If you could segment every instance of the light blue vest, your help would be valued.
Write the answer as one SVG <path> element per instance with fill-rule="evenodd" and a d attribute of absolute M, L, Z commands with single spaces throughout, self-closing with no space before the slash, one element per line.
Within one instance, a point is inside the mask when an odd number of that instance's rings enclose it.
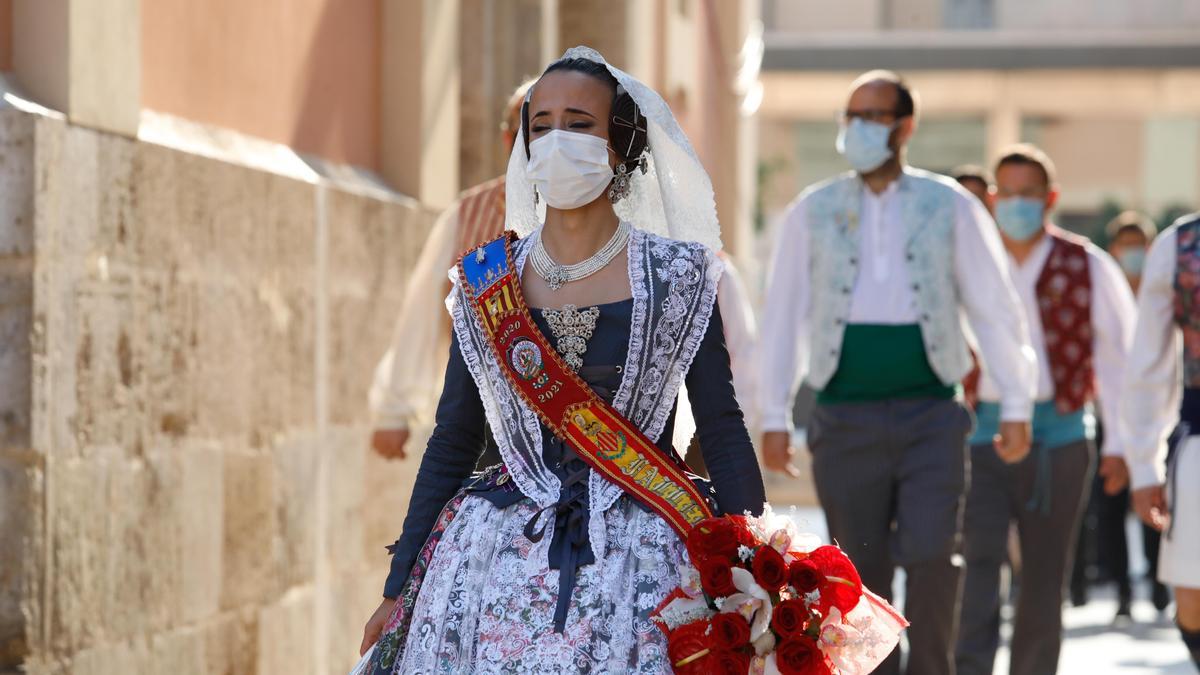
<path fill-rule="evenodd" d="M 970 371 L 972 363 L 960 322 L 960 302 L 954 274 L 954 227 L 958 194 L 950 178 L 907 167 L 899 180 L 907 266 L 916 301 L 918 317 L 928 360 L 934 372 L 946 385 L 957 383 Z M 807 382 L 817 390 L 822 390 L 836 372 L 854 286 L 859 272 L 860 234 L 857 222 L 864 184 L 856 174 L 848 173 L 811 187 L 804 199 L 810 238 L 811 309 L 809 319 L 811 346 Z"/>

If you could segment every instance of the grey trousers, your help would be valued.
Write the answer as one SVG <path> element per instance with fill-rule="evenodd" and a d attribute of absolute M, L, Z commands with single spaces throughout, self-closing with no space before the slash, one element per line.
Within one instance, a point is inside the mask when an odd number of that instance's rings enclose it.
<path fill-rule="evenodd" d="M 958 401 L 931 399 L 896 400 L 816 406 L 808 431 L 816 487 L 832 536 L 856 564 L 865 585 L 891 601 L 894 567 L 904 566 L 907 576 L 905 615 L 912 624 L 908 632 L 910 651 L 906 671 L 915 675 L 953 674 L 962 567 L 956 561 L 960 546 L 961 518 L 969 464 L 966 440 L 972 425 L 971 415 Z M 893 675 L 900 672 L 899 649 L 874 672 Z"/>
<path fill-rule="evenodd" d="M 1085 487 L 1090 485 L 1093 469 L 1093 450 L 1090 442 L 1083 441 L 1047 450 L 1036 450 L 1016 466 L 1003 463 L 989 444 L 972 447 L 972 486 L 967 502 L 965 533 L 966 578 L 957 655 L 958 675 L 991 675 L 999 642 L 1001 598 L 1000 593 L 1000 572 L 1007 559 L 1007 538 L 1010 522 L 1017 522 L 1022 567 L 1012 642 L 1011 675 L 1048 675 L 1056 672 L 1062 639 L 1062 603 L 1084 505 Z M 1049 491 L 1036 491 L 1039 479 L 1047 482 Z M 1048 495 L 1050 503 L 1040 501 Z"/>

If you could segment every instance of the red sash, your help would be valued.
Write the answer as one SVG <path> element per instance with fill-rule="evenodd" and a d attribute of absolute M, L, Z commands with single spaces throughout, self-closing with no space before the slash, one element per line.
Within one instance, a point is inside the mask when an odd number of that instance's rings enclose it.
<path fill-rule="evenodd" d="M 458 265 L 462 286 L 483 330 L 487 341 L 509 384 L 554 434 L 575 449 L 582 460 L 660 516 L 685 540 L 693 525 L 713 515 L 701 493 L 674 459 L 667 455 L 633 424 L 598 396 L 564 362 L 535 324 L 521 293 L 518 270 L 514 269 L 511 247 L 516 235 L 510 232 L 465 254 Z"/>

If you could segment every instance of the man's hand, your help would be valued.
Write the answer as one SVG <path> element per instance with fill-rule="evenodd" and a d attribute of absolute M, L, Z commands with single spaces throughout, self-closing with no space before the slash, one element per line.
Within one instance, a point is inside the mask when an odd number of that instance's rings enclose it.
<path fill-rule="evenodd" d="M 405 446 L 409 438 L 410 433 L 408 429 L 380 429 L 373 432 L 371 443 L 374 450 L 377 454 L 386 459 L 406 459 Z"/>
<path fill-rule="evenodd" d="M 1098 474 L 1103 480 L 1103 487 L 1105 494 L 1112 496 L 1119 493 L 1129 485 L 1129 475 L 1127 467 L 1123 458 L 1119 456 L 1109 455 L 1101 458 Z"/>
<path fill-rule="evenodd" d="M 1165 487 L 1160 484 L 1139 489 L 1132 491 L 1132 499 L 1134 510 L 1145 523 L 1157 530 L 1162 531 L 1167 527 L 1169 519 L 1169 511 L 1165 493 Z"/>
<path fill-rule="evenodd" d="M 796 452 L 795 448 L 791 446 L 789 433 L 785 431 L 771 431 L 763 434 L 762 445 L 763 463 L 769 470 L 786 474 L 792 477 L 800 477 L 800 471 L 794 464 L 792 460 Z"/>
<path fill-rule="evenodd" d="M 1004 463 L 1015 464 L 1023 460 L 1030 452 L 1031 424 L 1026 421 L 1002 421 L 1000 425 L 999 434 L 994 437 L 995 451 Z"/>
<path fill-rule="evenodd" d="M 385 598 L 370 618 L 365 626 L 361 645 L 360 646 L 360 658 L 374 644 L 378 641 L 395 604 L 397 599 Z"/>

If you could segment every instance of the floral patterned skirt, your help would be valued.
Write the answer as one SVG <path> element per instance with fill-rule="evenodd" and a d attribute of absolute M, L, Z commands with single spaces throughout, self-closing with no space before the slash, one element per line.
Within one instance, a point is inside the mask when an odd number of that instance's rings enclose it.
<path fill-rule="evenodd" d="M 368 673 L 670 673 L 665 638 L 648 616 L 678 583 L 678 567 L 685 553 L 682 542 L 660 517 L 637 507 L 629 497 L 622 497 L 606 514 L 606 551 L 596 554 L 597 563 L 579 568 L 564 633 L 555 633 L 554 624 L 560 573 L 547 567 L 547 548 L 551 532 L 535 545 L 524 536 L 523 529 L 538 508 L 528 498 L 503 509 L 482 498 L 468 495 L 450 503 L 451 517 L 439 519 L 440 534 L 426 559 L 424 551 L 416 569 L 424 575 L 409 611 L 397 606 L 403 620 L 389 622 L 393 639 L 404 642 L 389 647 L 387 631 L 375 650 L 391 652 L 387 670 L 363 669 Z"/>

